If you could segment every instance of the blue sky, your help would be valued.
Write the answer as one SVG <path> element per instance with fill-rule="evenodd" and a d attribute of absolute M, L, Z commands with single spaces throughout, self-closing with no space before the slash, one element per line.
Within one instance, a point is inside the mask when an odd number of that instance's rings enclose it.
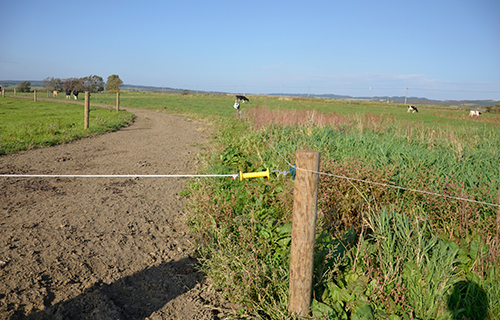
<path fill-rule="evenodd" d="M 408 95 L 436 99 L 500 99 L 500 0 L 491 0 L 347 1 L 154 1 L 59 1 L 3 0 L 0 11 L 0 80 L 42 80 L 48 77 L 65 78 L 98 75 L 105 79 L 115 73 L 127 84 L 239 93 L 268 93 L 335 94 L 357 96 L 404 96 L 408 87 Z"/>

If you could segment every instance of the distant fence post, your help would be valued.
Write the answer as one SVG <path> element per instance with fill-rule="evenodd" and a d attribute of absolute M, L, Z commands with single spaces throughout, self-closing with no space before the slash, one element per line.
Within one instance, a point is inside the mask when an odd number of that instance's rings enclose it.
<path fill-rule="evenodd" d="M 2 97 L 5 97 L 5 88 L 2 88 Z"/>
<path fill-rule="evenodd" d="M 89 118 L 90 102 L 89 100 L 90 96 L 89 91 L 85 91 L 85 95 L 84 110 L 84 129 L 88 129 L 89 127 Z"/>
<path fill-rule="evenodd" d="M 292 235 L 290 269 L 290 280 L 289 287 L 290 297 L 288 309 L 289 313 L 304 317 L 308 315 L 310 307 L 312 291 L 313 263 L 317 208 L 318 183 L 319 177 L 318 173 L 320 162 L 320 152 L 304 150 L 298 150 L 296 153 L 296 163 L 297 167 L 294 185 L 294 200 L 292 220 Z"/>
<path fill-rule="evenodd" d="M 116 98 L 116 111 L 119 111 L 120 93 L 118 92 L 117 91 Z"/>
<path fill-rule="evenodd" d="M 37 102 L 37 92 L 38 91 L 34 90 L 34 102 Z"/>
<path fill-rule="evenodd" d="M 49 98 L 49 90 L 47 90 L 47 98 Z"/>
<path fill-rule="evenodd" d="M 14 88 L 14 96 L 16 96 L 16 88 Z"/>

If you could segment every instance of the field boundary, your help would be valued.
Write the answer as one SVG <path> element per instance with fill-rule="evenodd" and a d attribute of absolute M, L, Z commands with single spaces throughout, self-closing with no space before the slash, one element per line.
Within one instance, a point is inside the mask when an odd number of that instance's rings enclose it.
<path fill-rule="evenodd" d="M 332 174 L 324 172 L 317 171 L 313 171 L 306 169 L 300 168 L 295 165 L 290 163 L 266 138 L 259 132 L 261 137 L 290 167 L 295 169 L 332 177 L 351 181 L 355 181 L 360 182 L 391 188 L 403 190 L 413 192 L 431 195 L 457 200 L 469 202 L 486 205 L 492 206 L 500 208 L 500 204 L 492 203 L 464 198 L 446 195 L 433 192 L 415 189 L 398 186 L 389 184 L 360 179 L 337 175 Z"/>
<path fill-rule="evenodd" d="M 84 101 L 80 102 L 79 100 L 64 100 L 48 98 L 43 98 L 37 97 L 37 100 L 42 101 L 65 103 L 76 104 L 84 106 L 85 102 Z M 91 106 L 96 106 L 106 108 L 111 108 L 114 106 L 105 104 L 94 103 L 93 104 L 91 100 L 90 101 Z M 10 98 L 18 98 L 31 100 L 33 99 L 32 97 L 24 96 L 7 96 Z"/>

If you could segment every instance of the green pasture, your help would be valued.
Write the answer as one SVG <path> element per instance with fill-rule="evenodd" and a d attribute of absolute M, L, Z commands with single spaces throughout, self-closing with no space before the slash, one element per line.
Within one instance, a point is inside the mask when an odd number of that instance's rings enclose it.
<path fill-rule="evenodd" d="M 89 129 L 84 130 L 84 107 L 80 105 L 54 102 L 28 100 L 22 98 L 0 97 L 0 154 L 13 153 L 35 147 L 47 146 L 67 142 L 97 134 L 116 130 L 129 123 L 133 115 L 124 111 L 118 112 L 98 107 L 91 107 L 89 121 Z"/>
<path fill-rule="evenodd" d="M 500 203 L 500 129 L 497 115 L 487 115 L 478 119 L 468 117 L 468 111 L 438 106 L 419 106 L 419 114 L 407 114 L 405 106 L 392 106 L 380 103 L 351 103 L 344 101 L 286 101 L 265 97 L 251 97 L 251 103 L 243 105 L 244 118 L 240 121 L 233 111 L 228 117 L 221 117 L 214 135 L 214 152 L 207 155 L 207 173 L 230 173 L 288 169 L 298 148 L 321 151 L 321 172 L 393 185 L 438 194 L 432 195 L 321 176 L 318 194 L 318 218 L 312 312 L 314 319 L 498 319 L 500 304 L 498 207 L 454 199 L 461 198 L 496 204 Z M 240 318 L 287 319 L 291 214 L 293 203 L 293 180 L 274 175 L 270 180 L 260 179 L 245 181 L 219 180 L 194 183 L 184 194 L 192 199 L 191 224 L 200 236 L 202 268 L 228 300 L 240 308 L 232 316 Z M 220 99 L 230 106 L 234 101 L 225 97 Z M 319 125 L 322 117 L 333 122 Z M 295 124 L 282 124 L 291 119 L 295 119 Z M 265 122 L 266 117 L 274 120 Z"/>
<path fill-rule="evenodd" d="M 249 96 L 250 102 L 241 104 L 242 116 L 238 117 L 234 107 L 235 95 L 195 95 L 125 92 L 120 94 L 120 108 L 141 108 L 207 119 L 213 124 L 212 141 L 206 150 L 200 171 L 212 174 L 262 171 L 266 169 L 283 171 L 288 170 L 298 148 L 321 151 L 321 171 L 330 174 L 399 186 L 406 189 L 392 188 L 321 175 L 318 192 L 318 212 L 311 319 L 500 319 L 500 210 L 497 206 L 455 199 L 460 198 L 495 204 L 500 204 L 500 115 L 487 114 L 475 119 L 468 116 L 468 108 L 418 105 L 419 113 L 407 113 L 406 105 L 344 100 L 307 99 L 281 100 L 277 97 Z M 273 174 L 270 180 L 259 178 L 240 182 L 222 178 L 193 181 L 182 194 L 190 199 L 188 222 L 198 237 L 200 268 L 234 308 L 227 311 L 227 318 L 276 319 L 291 319 L 287 311 L 293 187 L 292 177 Z M 83 128 L 83 106 L 9 98 L 0 98 L 0 135 L 3 147 L 7 137 L 15 144 L 38 137 L 58 136 L 79 126 L 76 121 L 63 118 L 60 110 L 78 110 L 77 116 Z M 92 107 L 91 126 L 111 122 L 113 115 L 123 120 L 127 113 Z M 91 103 L 115 106 L 116 93 L 91 94 Z M 429 193 L 417 193 L 410 190 L 421 190 Z M 65 100 L 64 93 L 56 99 Z M 25 112 L 17 115 L 18 108 Z"/>
<path fill-rule="evenodd" d="M 243 113 L 250 108 L 257 106 L 280 110 L 296 110 L 311 109 L 320 112 L 333 113 L 341 115 L 368 114 L 393 118 L 397 120 L 403 120 L 436 126 L 460 126 L 475 127 L 479 126 L 490 127 L 500 124 L 500 120 L 497 115 L 485 114 L 480 119 L 468 117 L 469 109 L 465 107 L 455 107 L 432 105 L 418 105 L 419 113 L 407 113 L 407 106 L 402 104 L 353 100 L 310 99 L 304 98 L 294 98 L 290 100 L 279 100 L 279 97 L 265 96 L 255 96 L 249 95 L 250 102 L 240 104 Z M 139 92 L 121 92 L 120 97 L 120 106 L 158 110 L 164 110 L 168 112 L 223 117 L 231 116 L 235 114 L 233 106 L 235 99 L 235 95 L 187 94 L 189 95 Z M 116 93 L 91 93 L 91 103 L 115 106 Z M 49 99 L 65 100 L 65 93 L 61 91 L 56 98 L 49 92 Z M 47 91 L 39 91 L 37 95 L 40 98 L 47 98 Z M 33 92 L 28 93 L 17 93 L 17 96 L 33 97 Z M 84 93 L 80 93 L 78 100 L 84 101 Z M 13 96 L 13 92 L 6 92 L 6 96 Z"/>
<path fill-rule="evenodd" d="M 316 243 L 312 314 L 315 319 L 500 319 L 500 268 L 498 217 L 500 213 L 497 207 L 397 189 L 388 188 L 321 175 L 318 193 L 318 222 Z M 334 129 L 331 125 L 318 126 L 307 116 L 296 125 L 271 124 L 257 129 L 253 120 L 238 121 L 234 118 L 222 120 L 215 134 L 216 152 L 207 155 L 207 172 L 233 173 L 238 171 L 287 170 L 297 149 L 321 150 L 321 172 L 491 203 L 500 203 L 499 181 L 500 171 L 500 128 L 472 122 L 471 130 L 447 122 L 442 127 L 427 125 L 410 126 L 406 120 L 389 121 L 382 127 L 365 117 L 343 117 Z M 192 199 L 191 225 L 200 236 L 202 269 L 231 303 L 240 307 L 232 316 L 239 318 L 291 319 L 287 313 L 293 184 L 291 178 L 273 176 L 269 181 L 262 179 L 240 181 L 218 180 L 194 183 L 184 194 Z M 277 150 L 271 148 L 263 137 Z"/>

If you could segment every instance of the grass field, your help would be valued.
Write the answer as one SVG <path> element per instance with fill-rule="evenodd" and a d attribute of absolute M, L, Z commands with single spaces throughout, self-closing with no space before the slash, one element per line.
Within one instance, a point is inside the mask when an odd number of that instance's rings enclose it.
<path fill-rule="evenodd" d="M 250 96 L 250 102 L 242 105 L 243 118 L 239 119 L 233 107 L 234 96 L 121 93 L 120 107 L 144 108 L 204 118 L 214 124 L 213 141 L 205 155 L 205 165 L 201 170 L 207 173 L 230 173 L 289 169 L 298 148 L 321 151 L 321 172 L 495 204 L 500 203 L 500 116 L 487 114 L 479 118 L 470 118 L 466 109 L 435 106 L 419 106 L 419 114 L 406 113 L 406 106 L 383 103 L 311 99 L 280 100 L 276 97 Z M 500 319 L 500 208 L 494 206 L 325 176 L 321 176 L 318 193 L 318 213 L 312 310 L 312 318 L 320 319 Z M 190 198 L 190 224 L 199 237 L 201 269 L 211 278 L 214 285 L 237 310 L 228 316 L 238 318 L 290 319 L 287 313 L 293 184 L 292 178 L 273 175 L 270 180 L 259 179 L 239 181 L 224 179 L 193 181 L 183 194 Z M 92 94 L 91 102 L 114 106 L 116 94 Z M 44 128 L 50 128 L 52 123 L 44 121 Z M 53 111 L 37 116 L 44 119 Z M 2 113 L 6 102 L 0 98 Z M 32 136 L 43 136 L 34 130 Z"/>
<path fill-rule="evenodd" d="M 84 107 L 80 105 L 41 101 L 35 102 L 31 100 L 7 97 L 0 98 L 0 154 L 12 153 L 37 147 L 58 144 L 105 132 L 116 130 L 129 123 L 133 115 L 124 111 L 120 112 L 111 111 L 107 109 L 98 107 L 90 107 L 89 130 L 84 130 Z"/>
<path fill-rule="evenodd" d="M 457 126 L 472 127 L 482 126 L 492 128 L 500 124 L 500 119 L 497 115 L 485 114 L 480 118 L 470 118 L 468 109 L 464 108 L 432 105 L 425 105 L 419 106 L 419 114 L 406 113 L 406 105 L 390 103 L 366 102 L 361 101 L 295 98 L 291 100 L 280 100 L 276 97 L 264 96 L 250 96 L 250 103 L 241 104 L 243 112 L 248 108 L 257 106 L 266 107 L 272 110 L 312 110 L 325 113 L 334 113 L 340 115 L 367 114 L 386 117 L 396 120 L 406 120 L 439 127 Z M 235 114 L 233 107 L 235 95 L 190 95 L 131 92 L 120 93 L 120 106 L 158 110 L 164 110 L 168 112 L 189 113 L 207 116 L 227 117 Z M 111 106 L 115 105 L 116 93 L 92 93 L 90 103 L 103 104 Z M 55 98 L 49 93 L 51 99 L 65 100 L 65 94 L 61 93 Z M 17 96 L 33 97 L 33 93 L 17 93 Z M 46 92 L 39 92 L 37 97 L 46 98 Z M 13 92 L 7 92 L 6 97 L 13 96 Z M 83 92 L 79 96 L 79 100 L 83 101 Z"/>
<path fill-rule="evenodd" d="M 324 176 L 320 178 L 318 201 L 318 220 L 313 310 L 316 317 L 322 319 L 459 319 L 463 317 L 477 319 L 497 319 L 500 310 L 499 291 L 499 211 L 496 207 L 370 185 Z M 312 149 L 322 152 L 321 171 L 344 176 L 487 202 L 499 203 L 499 128 L 465 119 L 460 123 L 446 123 L 441 126 L 409 123 L 396 117 L 336 116 L 281 110 L 276 114 L 266 109 L 252 110 L 249 122 L 226 121 L 216 135 L 222 149 L 210 158 L 213 172 L 257 171 L 266 168 L 285 170 L 288 164 L 262 140 L 262 134 L 289 162 L 293 162 L 296 149 Z M 258 318 L 287 319 L 290 231 L 293 182 L 282 178 L 269 181 L 219 181 L 193 186 L 194 210 L 198 210 L 192 223 L 205 240 L 204 253 L 204 270 L 239 308 L 241 315 Z M 468 131 L 463 126 L 467 120 L 472 122 Z M 262 118 L 275 120 L 264 125 Z M 326 118 L 325 125 L 316 124 Z"/>

